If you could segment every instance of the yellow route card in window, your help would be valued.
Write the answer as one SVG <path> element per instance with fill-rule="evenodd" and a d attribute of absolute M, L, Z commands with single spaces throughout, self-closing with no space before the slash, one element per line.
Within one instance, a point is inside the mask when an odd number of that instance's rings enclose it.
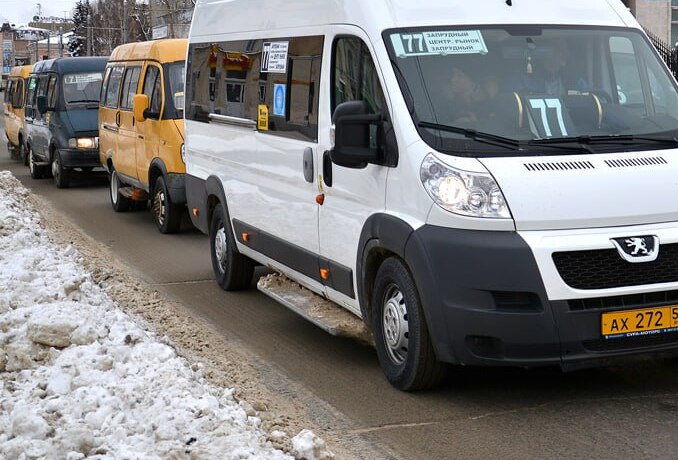
<path fill-rule="evenodd" d="M 266 105 L 262 104 L 258 106 L 258 129 L 266 132 L 269 128 L 269 118 L 268 109 Z"/>

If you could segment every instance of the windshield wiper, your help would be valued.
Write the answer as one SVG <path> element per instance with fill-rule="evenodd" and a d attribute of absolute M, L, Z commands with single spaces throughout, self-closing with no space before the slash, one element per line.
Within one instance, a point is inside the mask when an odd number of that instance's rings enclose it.
<path fill-rule="evenodd" d="M 98 103 L 100 101 L 98 100 L 87 99 L 84 99 L 80 100 L 74 100 L 68 101 L 66 102 L 70 104 L 77 103 L 94 103 L 94 102 Z"/>
<path fill-rule="evenodd" d="M 531 145 L 553 145 L 577 143 L 584 147 L 588 145 L 631 143 L 641 141 L 665 144 L 669 144 L 678 146 L 678 137 L 665 137 L 629 135 L 590 136 L 586 135 L 570 137 L 535 139 L 528 142 Z"/>
<path fill-rule="evenodd" d="M 428 129 L 432 129 L 460 134 L 467 138 L 493 145 L 516 150 L 520 150 L 520 142 L 514 139 L 471 129 L 428 122 L 420 121 L 417 127 Z"/>

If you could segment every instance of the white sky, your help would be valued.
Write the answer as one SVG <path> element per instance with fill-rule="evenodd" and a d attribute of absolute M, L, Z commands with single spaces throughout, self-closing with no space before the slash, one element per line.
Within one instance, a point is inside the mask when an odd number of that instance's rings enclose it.
<path fill-rule="evenodd" d="M 30 0 L 26 1 L 22 0 L 0 0 L 0 18 L 5 22 L 18 25 L 17 26 L 26 24 L 32 20 L 33 16 L 38 14 L 38 2 L 42 7 L 42 16 L 72 17 L 72 12 L 77 0 L 46 0 L 38 1 Z"/>
<path fill-rule="evenodd" d="M 275 431 L 268 434 L 263 431 L 259 417 L 249 414 L 245 403 L 234 398 L 235 389 L 215 387 L 203 378 L 202 370 L 180 357 L 166 339 L 161 340 L 151 331 L 145 330 L 119 308 L 80 266 L 78 253 L 71 247 L 59 247 L 50 243 L 39 222 L 39 217 L 26 198 L 29 192 L 7 171 L 0 171 L 0 459 L 47 458 L 78 460 L 90 455 L 103 459 L 130 458 L 157 459 L 176 458 L 228 459 L 317 460 L 334 458 L 321 439 L 306 429 L 291 439 L 291 456 L 275 448 L 267 439 L 284 438 L 286 433 Z"/>

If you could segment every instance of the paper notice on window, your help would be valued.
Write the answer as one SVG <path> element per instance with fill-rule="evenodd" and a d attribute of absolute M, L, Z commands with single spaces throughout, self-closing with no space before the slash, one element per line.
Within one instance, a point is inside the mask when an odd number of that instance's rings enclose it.
<path fill-rule="evenodd" d="M 266 73 L 286 73 L 286 68 L 288 57 L 289 42 L 285 41 L 286 42 L 264 42 L 262 49 L 261 72 Z"/>
<path fill-rule="evenodd" d="M 427 31 L 408 33 L 402 33 L 392 34 L 391 38 L 395 53 L 400 58 L 415 56 L 440 55 L 479 54 L 486 54 L 488 50 L 481 31 L 477 30 L 457 30 L 455 31 Z"/>

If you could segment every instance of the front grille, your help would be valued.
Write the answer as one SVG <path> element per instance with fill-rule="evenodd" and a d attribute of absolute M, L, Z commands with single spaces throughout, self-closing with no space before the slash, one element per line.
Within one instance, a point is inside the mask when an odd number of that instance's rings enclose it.
<path fill-rule="evenodd" d="M 625 338 L 605 339 L 599 339 L 583 342 L 583 345 L 587 350 L 595 352 L 607 352 L 625 350 L 629 350 L 639 348 L 655 347 L 673 344 L 678 345 L 678 332 L 665 333 L 646 336 L 638 336 Z"/>
<path fill-rule="evenodd" d="M 592 250 L 553 253 L 552 257 L 559 274 L 567 285 L 575 289 L 590 290 L 673 282 L 678 282 L 678 244 L 666 244 L 659 247 L 659 257 L 655 261 L 642 263 L 630 263 L 622 259 L 616 249 Z"/>
<path fill-rule="evenodd" d="M 671 291 L 666 291 L 636 294 L 615 296 L 577 299 L 572 299 L 567 301 L 570 311 L 597 310 L 620 309 L 636 309 L 670 305 L 678 305 L 678 289 Z"/>

